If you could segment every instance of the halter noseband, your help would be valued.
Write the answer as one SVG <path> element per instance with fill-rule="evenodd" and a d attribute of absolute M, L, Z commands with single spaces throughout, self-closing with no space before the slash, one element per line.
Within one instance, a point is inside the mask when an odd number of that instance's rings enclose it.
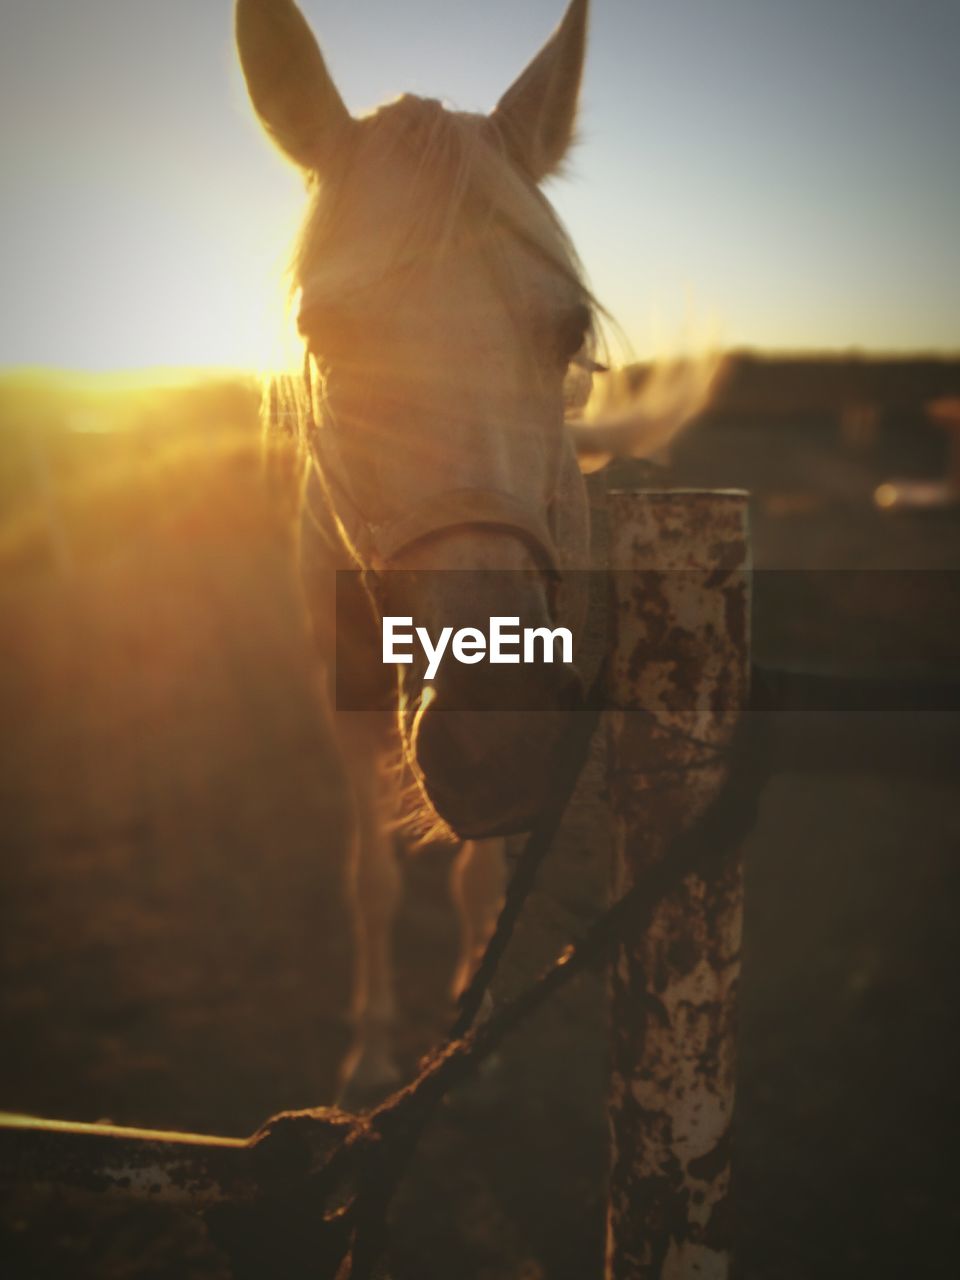
<path fill-rule="evenodd" d="M 346 530 L 351 548 L 364 571 L 376 573 L 387 569 L 405 550 L 422 541 L 452 531 L 474 527 L 497 529 L 518 538 L 532 551 L 541 570 L 552 579 L 560 574 L 560 560 L 550 527 L 517 497 L 502 491 L 479 488 L 457 488 L 429 495 L 403 514 L 380 524 L 368 519 L 356 499 L 331 429 L 320 428 L 314 416 L 311 356 L 307 350 L 304 365 L 308 439 L 311 456 L 326 489 L 332 510 Z M 349 510 L 349 519 L 334 499 L 335 494 L 342 498 Z"/>

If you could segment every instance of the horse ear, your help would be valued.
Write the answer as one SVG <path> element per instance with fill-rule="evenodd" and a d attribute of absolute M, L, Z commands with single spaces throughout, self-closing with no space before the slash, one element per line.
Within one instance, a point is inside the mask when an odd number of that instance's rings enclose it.
<path fill-rule="evenodd" d="M 572 142 L 585 49 L 588 0 L 571 0 L 561 24 L 526 69 L 498 102 L 492 117 L 514 159 L 538 182 L 557 169 Z"/>
<path fill-rule="evenodd" d="M 324 59 L 308 24 L 292 0 L 236 0 L 235 16 L 237 47 L 250 98 L 265 129 L 281 150 L 303 169 L 318 170 L 349 133 L 354 123 L 325 65 Z"/>

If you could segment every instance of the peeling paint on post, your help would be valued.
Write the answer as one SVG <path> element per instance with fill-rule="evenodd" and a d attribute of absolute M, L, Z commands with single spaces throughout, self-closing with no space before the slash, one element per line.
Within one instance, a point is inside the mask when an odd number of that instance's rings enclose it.
<path fill-rule="evenodd" d="M 718 864 L 706 877 L 691 875 L 657 907 L 646 933 L 617 948 L 611 967 L 612 1071 L 609 1103 L 612 1155 L 607 1233 L 607 1280 L 727 1280 L 731 1264 L 730 1133 L 734 1096 L 736 1002 L 742 918 L 742 866 L 739 854 Z M 609 775 L 614 831 L 616 894 L 664 856 L 672 840 L 703 812 L 726 778 L 725 754 L 748 693 L 750 594 L 747 495 L 740 491 L 611 492 L 609 561 L 613 586 Z"/>

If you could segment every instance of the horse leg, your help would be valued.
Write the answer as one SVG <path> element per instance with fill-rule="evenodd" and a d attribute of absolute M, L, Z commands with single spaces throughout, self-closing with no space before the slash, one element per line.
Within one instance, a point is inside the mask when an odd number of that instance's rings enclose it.
<path fill-rule="evenodd" d="M 351 1012 L 354 1029 L 353 1043 L 340 1068 L 341 1101 L 346 1105 L 361 1105 L 384 1096 L 399 1080 L 393 1047 L 395 1012 L 392 958 L 392 931 L 401 891 L 401 878 L 391 831 L 397 815 L 396 782 L 388 763 L 399 754 L 395 710 L 338 710 L 338 679 L 348 694 L 347 703 L 356 698 L 359 706 L 387 707 L 395 694 L 396 674 L 381 663 L 379 627 L 368 596 L 357 572 L 338 573 L 356 566 L 342 542 L 316 469 L 311 467 L 305 482 L 299 541 L 299 571 L 318 655 L 317 689 L 342 762 L 352 806 L 353 831 L 346 872 L 346 892 L 354 934 Z"/>
<path fill-rule="evenodd" d="M 347 890 L 352 913 L 354 934 L 354 965 L 351 1010 L 355 1039 L 340 1069 L 341 1103 L 358 1107 L 382 1097 L 397 1084 L 400 1078 L 394 1055 L 394 1033 L 396 1018 L 392 948 L 393 925 L 401 895 L 402 881 L 389 820 L 395 816 L 395 798 L 389 780 L 385 777 L 378 743 L 354 734 L 340 734 L 341 747 L 354 794 L 355 828 L 347 872 Z"/>
<path fill-rule="evenodd" d="M 452 994 L 455 1000 L 465 988 L 474 972 L 492 933 L 503 901 L 506 874 L 505 865 L 505 841 L 501 838 L 465 841 L 451 868 L 451 894 L 460 922 L 460 953 L 452 984 Z"/>

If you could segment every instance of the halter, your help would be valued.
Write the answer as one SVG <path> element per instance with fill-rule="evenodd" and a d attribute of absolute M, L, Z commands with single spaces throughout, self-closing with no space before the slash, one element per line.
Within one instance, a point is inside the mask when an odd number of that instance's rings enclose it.
<path fill-rule="evenodd" d="M 311 353 L 305 352 L 304 375 L 307 409 L 307 432 L 311 456 L 327 494 L 330 509 L 342 527 L 345 539 L 363 571 L 376 575 L 388 569 L 405 550 L 422 541 L 457 530 L 479 527 L 503 531 L 523 542 L 532 552 L 542 572 L 552 580 L 560 575 L 560 560 L 553 534 L 547 523 L 515 496 L 499 490 L 480 488 L 457 488 L 429 495 L 400 516 L 380 523 L 369 520 L 356 499 L 332 429 L 320 427 L 314 416 Z"/>

